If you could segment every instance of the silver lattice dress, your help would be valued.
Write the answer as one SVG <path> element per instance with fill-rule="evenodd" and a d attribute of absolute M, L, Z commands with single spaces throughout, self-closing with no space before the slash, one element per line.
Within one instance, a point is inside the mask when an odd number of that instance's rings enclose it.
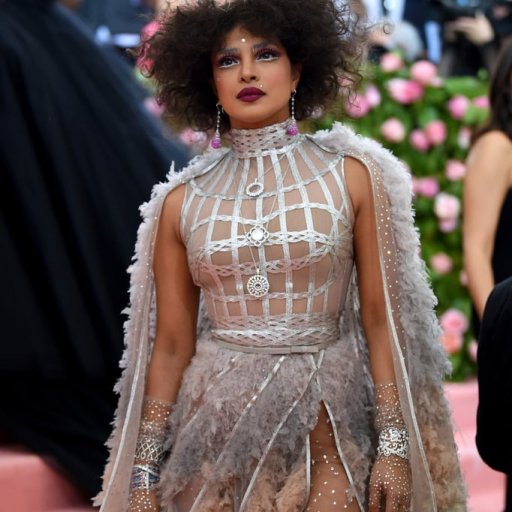
<path fill-rule="evenodd" d="M 139 233 L 138 260 L 132 272 L 132 316 L 127 325 L 128 342 L 117 427 L 111 442 L 113 449 L 105 477 L 104 510 L 118 511 L 114 504 L 126 499 L 126 467 L 132 457 L 136 429 L 125 425 L 140 412 L 141 384 L 152 332 L 149 310 L 153 302 L 152 277 L 146 274 L 161 205 L 170 188 L 186 186 L 180 227 L 193 280 L 202 290 L 202 307 L 196 353 L 184 375 L 178 399 L 171 415 L 170 456 L 163 466 L 160 487 L 164 511 L 172 512 L 240 511 L 283 512 L 304 511 L 309 496 L 311 467 L 310 432 L 315 426 L 322 403 L 328 415 L 338 456 L 348 479 L 347 496 L 362 511 L 366 509 L 368 479 L 375 450 L 372 385 L 364 336 L 360 325 L 352 230 L 354 218 L 344 176 L 345 155 L 359 153 L 371 177 L 390 333 L 403 413 L 411 438 L 411 465 L 413 469 L 413 511 L 464 511 L 464 497 L 441 379 L 448 366 L 437 341 L 438 331 L 432 312 L 433 300 L 416 253 L 417 241 L 410 214 L 410 196 L 401 183 L 396 189 L 397 201 L 390 197 L 385 184 L 404 179 L 403 171 L 394 171 L 398 164 L 388 153 L 343 128 L 313 136 L 287 137 L 284 123 L 259 130 L 232 130 L 231 149 L 195 162 L 170 186 L 160 185 L 146 211 L 146 222 Z M 259 296 L 248 284 L 249 278 L 258 275 L 268 280 L 269 290 Z M 333 144 L 333 132 L 345 142 Z M 406 296 L 417 285 L 417 297 Z"/>

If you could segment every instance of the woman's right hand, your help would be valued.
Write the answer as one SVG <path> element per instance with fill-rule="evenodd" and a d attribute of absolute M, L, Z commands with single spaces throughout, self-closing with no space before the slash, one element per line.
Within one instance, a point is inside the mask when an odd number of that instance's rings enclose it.
<path fill-rule="evenodd" d="M 157 496 L 154 490 L 138 489 L 132 491 L 130 495 L 129 512 L 159 512 L 160 508 Z"/>

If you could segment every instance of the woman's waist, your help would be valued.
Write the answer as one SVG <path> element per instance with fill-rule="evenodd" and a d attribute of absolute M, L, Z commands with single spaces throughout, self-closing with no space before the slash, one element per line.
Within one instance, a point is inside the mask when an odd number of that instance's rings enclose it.
<path fill-rule="evenodd" d="M 267 321 L 261 317 L 257 325 L 252 322 L 248 325 L 218 325 L 211 330 L 211 339 L 222 347 L 244 352 L 265 353 L 300 353 L 317 352 L 334 343 L 339 337 L 339 322 L 337 318 L 319 318 L 313 322 L 311 316 L 302 319 L 294 317 L 283 324 L 271 320 Z"/>

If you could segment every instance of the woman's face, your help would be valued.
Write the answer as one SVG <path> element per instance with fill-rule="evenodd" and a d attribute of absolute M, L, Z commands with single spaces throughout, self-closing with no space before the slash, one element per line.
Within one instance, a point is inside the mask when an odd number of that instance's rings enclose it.
<path fill-rule="evenodd" d="M 214 86 L 219 102 L 229 117 L 232 128 L 258 128 L 285 121 L 290 115 L 289 102 L 292 92 L 296 89 L 300 74 L 298 68 L 292 66 L 285 50 L 278 42 L 255 36 L 240 27 L 236 27 L 228 33 L 220 50 L 212 55 L 212 62 Z"/>

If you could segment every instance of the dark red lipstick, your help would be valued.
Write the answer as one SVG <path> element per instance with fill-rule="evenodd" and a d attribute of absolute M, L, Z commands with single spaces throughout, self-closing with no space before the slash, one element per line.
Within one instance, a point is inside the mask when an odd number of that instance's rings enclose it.
<path fill-rule="evenodd" d="M 257 88 L 251 87 L 250 87 L 242 89 L 238 94 L 236 98 L 242 101 L 249 102 L 253 102 L 257 100 L 265 94 L 263 91 Z"/>

